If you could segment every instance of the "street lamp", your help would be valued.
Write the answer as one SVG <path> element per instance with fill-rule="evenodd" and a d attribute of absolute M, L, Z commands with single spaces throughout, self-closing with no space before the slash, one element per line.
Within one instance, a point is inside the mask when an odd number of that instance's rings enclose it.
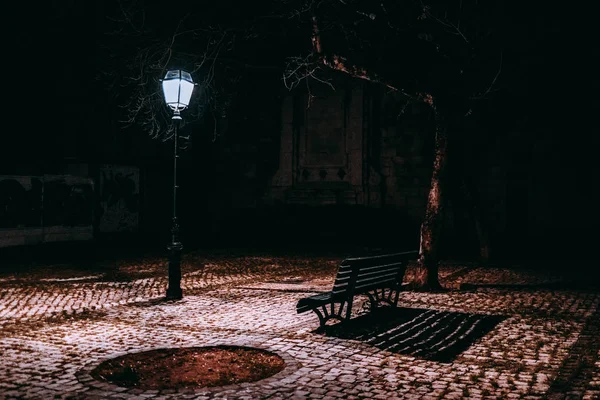
<path fill-rule="evenodd" d="M 162 81 L 162 87 L 166 104 L 173 112 L 172 118 L 175 122 L 173 156 L 173 212 L 171 234 L 171 242 L 167 248 L 169 250 L 168 285 L 166 299 L 182 299 L 181 278 L 181 254 L 183 247 L 179 239 L 179 227 L 177 219 L 176 207 L 177 203 L 177 173 L 178 147 L 178 130 L 181 117 L 180 112 L 188 106 L 195 85 L 190 74 L 181 70 L 169 70 Z"/>

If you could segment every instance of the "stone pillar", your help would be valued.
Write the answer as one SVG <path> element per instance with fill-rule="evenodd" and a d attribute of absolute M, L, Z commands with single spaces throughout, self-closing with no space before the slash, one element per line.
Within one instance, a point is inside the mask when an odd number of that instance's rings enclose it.
<path fill-rule="evenodd" d="M 357 204 L 364 204 L 364 200 L 362 195 L 363 175 L 363 98 L 363 85 L 361 84 L 352 87 L 350 96 L 348 96 L 347 113 L 347 119 L 346 123 L 347 131 L 346 149 L 348 156 L 348 174 L 350 178 L 350 182 L 357 196 Z"/>
<path fill-rule="evenodd" d="M 279 166 L 277 171 L 271 181 L 270 189 L 265 193 L 264 200 L 267 203 L 272 203 L 278 201 L 284 202 L 285 198 L 285 190 L 292 186 L 293 178 L 293 163 L 294 139 L 293 116 L 294 107 L 293 96 L 289 95 L 285 97 L 282 106 L 282 127 L 279 160 Z"/>

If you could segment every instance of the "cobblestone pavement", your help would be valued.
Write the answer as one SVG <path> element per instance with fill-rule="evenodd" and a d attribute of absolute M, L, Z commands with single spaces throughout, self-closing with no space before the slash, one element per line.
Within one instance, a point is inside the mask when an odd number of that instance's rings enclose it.
<path fill-rule="evenodd" d="M 444 285 L 452 290 L 442 293 L 402 292 L 399 307 L 503 316 L 503 320 L 463 351 L 451 362 L 435 362 L 413 356 L 386 351 L 357 340 L 346 340 L 315 332 L 319 320 L 311 313 L 296 315 L 295 304 L 301 297 L 330 289 L 339 259 L 311 257 L 259 257 L 191 256 L 185 260 L 182 285 L 185 297 L 179 301 L 160 301 L 167 288 L 165 262 L 132 263 L 120 267 L 121 274 L 98 273 L 71 277 L 61 272 L 60 268 L 46 270 L 43 276 L 35 273 L 0 276 L 0 399 L 187 399 L 459 399 L 463 398 L 500 399 L 600 399 L 600 292 L 590 290 L 548 288 L 547 284 L 561 281 L 564 277 L 547 275 L 534 271 L 470 267 L 458 264 L 441 266 L 440 273 Z M 217 344 L 254 346 L 273 351 L 284 357 L 287 367 L 277 375 L 258 382 L 209 389 L 165 390 L 144 390 L 125 388 L 94 380 L 89 372 L 103 360 L 126 353 L 175 346 L 203 346 Z M 460 284 L 471 283 L 469 290 L 459 290 Z M 359 315 L 362 310 L 360 301 L 355 310 Z M 500 288 L 486 285 L 500 283 Z"/>

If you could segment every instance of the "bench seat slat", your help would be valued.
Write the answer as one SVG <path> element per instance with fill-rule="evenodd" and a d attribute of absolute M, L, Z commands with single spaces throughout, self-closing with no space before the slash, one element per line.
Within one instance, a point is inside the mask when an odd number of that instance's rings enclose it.
<path fill-rule="evenodd" d="M 370 283 L 374 283 L 382 281 L 386 281 L 391 280 L 396 281 L 397 279 L 397 272 L 393 271 L 392 272 L 382 275 L 367 277 L 362 279 L 358 279 L 356 283 L 355 289 L 356 289 L 360 286 L 368 285 Z"/>
<path fill-rule="evenodd" d="M 379 255 L 375 256 L 359 257 L 348 258 L 343 261 L 343 264 L 354 264 L 363 262 L 366 263 L 380 263 L 389 262 L 389 260 L 403 261 L 407 261 L 415 258 L 420 253 L 417 251 L 407 251 L 409 252 L 404 252 L 389 254 Z"/>
<path fill-rule="evenodd" d="M 310 310 L 323 304 L 326 304 L 330 302 L 332 298 L 332 292 L 328 292 L 300 299 L 297 304 L 297 312 L 300 313 Z"/>
<path fill-rule="evenodd" d="M 376 272 L 380 270 L 383 270 L 391 268 L 399 268 L 405 263 L 399 262 L 394 263 L 380 264 L 376 265 L 366 266 L 359 269 L 360 272 Z"/>
<path fill-rule="evenodd" d="M 404 264 L 402 263 L 390 263 L 388 264 L 384 264 L 366 267 L 359 269 L 359 275 L 363 274 L 372 273 L 378 273 L 379 271 L 383 271 L 392 269 L 397 270 Z M 345 271 L 337 274 L 335 283 L 347 281 L 352 278 L 352 271 L 348 270 L 350 271 Z"/>
<path fill-rule="evenodd" d="M 360 271 L 357 277 L 357 280 L 361 280 L 371 278 L 369 277 L 383 276 L 388 274 L 391 273 L 398 275 L 399 273 L 403 272 L 401 268 L 397 267 L 395 268 L 389 268 L 376 271 L 368 271 L 366 272 Z"/>
<path fill-rule="evenodd" d="M 359 286 L 363 286 L 367 284 L 383 281 L 388 282 L 386 281 L 394 280 L 392 281 L 399 280 L 397 271 L 391 271 L 383 275 L 369 276 L 360 278 L 356 280 L 353 290 L 356 294 Z M 331 292 L 338 294 L 343 293 L 348 291 L 348 286 L 339 287 L 335 285 Z"/>
<path fill-rule="evenodd" d="M 396 280 L 394 279 L 390 279 L 386 280 L 383 280 L 375 282 L 368 283 L 362 284 L 357 285 L 356 292 L 354 293 L 359 294 L 364 293 L 373 289 L 380 288 L 392 288 L 396 287 Z"/>
<path fill-rule="evenodd" d="M 389 274 L 398 275 L 403 275 L 404 273 L 403 269 L 402 269 L 397 266 L 395 267 L 390 267 L 376 271 L 370 271 L 366 272 L 360 271 L 357 277 L 357 281 L 361 281 L 367 279 L 378 277 L 388 276 Z M 338 292 L 342 291 L 346 289 L 351 278 L 350 276 L 343 278 L 343 280 L 337 280 L 334 284 L 333 292 Z"/>
<path fill-rule="evenodd" d="M 331 303 L 348 301 L 351 306 L 353 295 L 368 293 L 372 289 L 387 288 L 399 290 L 406 270 L 406 262 L 418 255 L 418 251 L 407 252 L 377 256 L 353 258 L 346 258 L 338 268 L 332 291 L 315 295 L 300 299 L 297 304 L 297 312 L 300 313 L 316 309 L 321 306 Z M 346 318 L 350 318 L 349 310 Z M 322 318 L 320 313 L 318 318 Z"/>

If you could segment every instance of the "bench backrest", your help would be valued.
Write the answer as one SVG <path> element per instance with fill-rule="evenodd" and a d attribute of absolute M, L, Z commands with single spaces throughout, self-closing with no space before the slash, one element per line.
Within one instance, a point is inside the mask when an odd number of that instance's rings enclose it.
<path fill-rule="evenodd" d="M 418 256 L 418 251 L 405 252 L 375 256 L 365 257 L 348 258 L 343 261 L 339 267 L 332 291 L 333 297 L 339 297 L 352 296 L 356 294 L 364 293 L 377 288 L 388 287 L 399 287 L 402 283 L 406 267 L 407 261 L 414 259 Z"/>

